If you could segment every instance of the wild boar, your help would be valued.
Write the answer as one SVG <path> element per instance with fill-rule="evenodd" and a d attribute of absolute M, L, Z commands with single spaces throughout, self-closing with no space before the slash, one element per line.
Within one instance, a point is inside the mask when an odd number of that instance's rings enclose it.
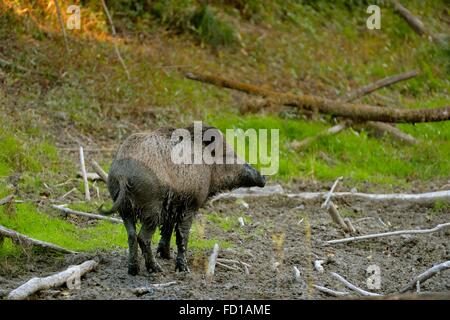
<path fill-rule="evenodd" d="M 112 208 L 107 211 L 100 210 L 104 215 L 118 211 L 123 220 L 128 236 L 129 253 L 128 264 L 128 274 L 135 275 L 139 272 L 138 253 L 138 244 L 141 249 L 148 273 L 163 271 L 152 253 L 151 244 L 152 237 L 157 227 L 161 226 L 161 237 L 157 250 L 161 258 L 170 259 L 170 238 L 175 228 L 177 251 L 175 270 L 182 271 L 189 271 L 185 255 L 192 221 L 199 208 L 212 196 L 220 192 L 240 187 L 265 186 L 265 178 L 253 167 L 239 159 L 218 129 L 203 125 L 200 134 L 210 133 L 215 138 L 200 143 L 201 153 L 207 148 L 221 151 L 217 154 L 211 153 L 222 161 L 194 163 L 175 163 L 172 158 L 174 147 L 180 144 L 182 139 L 174 138 L 175 128 L 164 127 L 152 132 L 137 133 L 128 137 L 118 149 L 109 171 L 107 186 L 114 203 Z M 190 134 L 184 139 L 189 145 L 194 145 L 194 124 L 183 129 Z M 142 227 L 137 235 L 136 224 L 140 220 Z M 222 159 L 234 159 L 233 163 Z"/>

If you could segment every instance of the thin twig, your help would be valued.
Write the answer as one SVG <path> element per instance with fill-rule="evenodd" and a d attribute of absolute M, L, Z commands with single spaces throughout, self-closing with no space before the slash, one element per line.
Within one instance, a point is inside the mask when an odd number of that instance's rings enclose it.
<path fill-rule="evenodd" d="M 69 44 L 66 32 L 64 25 L 64 22 L 62 17 L 61 10 L 59 5 L 58 0 L 54 0 L 56 10 L 58 18 L 58 21 L 60 25 L 62 33 L 64 38 L 65 46 L 67 53 L 70 53 Z"/>
<path fill-rule="evenodd" d="M 420 274 L 400 290 L 400 293 L 403 293 L 409 290 L 414 288 L 414 286 L 417 286 L 419 292 L 420 290 L 420 283 L 425 281 L 437 274 L 445 270 L 450 269 L 450 260 L 436 265 Z"/>
<path fill-rule="evenodd" d="M 105 183 L 107 183 L 108 177 L 108 175 L 103 169 L 95 160 L 91 160 L 92 167 L 93 167 L 95 171 Z"/>
<path fill-rule="evenodd" d="M 319 291 L 333 296 L 340 297 L 349 295 L 349 293 L 347 292 L 336 291 L 322 286 L 317 285 L 313 285 L 313 287 Z"/>
<path fill-rule="evenodd" d="M 366 291 L 356 286 L 349 282 L 344 278 L 338 274 L 334 272 L 332 272 L 331 275 L 342 283 L 347 287 L 352 290 L 364 296 L 380 296 L 380 294 L 375 293 Z"/>
<path fill-rule="evenodd" d="M 79 151 L 80 160 L 81 170 L 83 178 L 85 195 L 86 201 L 90 201 L 91 200 L 90 196 L 89 187 L 86 169 L 85 164 L 83 148 L 84 147 L 80 146 Z"/>
<path fill-rule="evenodd" d="M 321 207 L 324 208 L 328 209 L 330 200 L 332 196 L 334 191 L 338 184 L 343 178 L 342 175 L 341 177 L 337 178 L 333 184 L 324 202 Z"/>
<path fill-rule="evenodd" d="M 441 230 L 447 227 L 450 227 L 450 221 L 449 223 L 439 224 L 435 227 L 431 229 L 413 230 L 402 230 L 390 232 L 373 234 L 366 235 L 346 238 L 342 239 L 332 240 L 325 242 L 328 244 L 333 244 L 357 241 L 370 239 L 377 238 L 395 236 L 399 235 L 414 234 L 426 234 L 436 232 Z"/>
<path fill-rule="evenodd" d="M 113 223 L 122 223 L 124 222 L 120 219 L 95 214 L 78 211 L 67 208 L 61 205 L 52 205 L 52 209 L 53 208 L 65 213 L 66 215 L 69 214 L 85 217 L 91 219 L 104 220 L 109 221 Z"/>
<path fill-rule="evenodd" d="M 127 77 L 129 80 L 131 79 L 129 71 L 121 55 L 116 42 L 114 38 L 114 40 L 113 43 L 116 54 L 118 58 L 126 73 Z M 103 7 L 109 21 L 111 28 L 113 38 L 117 37 L 116 36 L 116 32 L 115 27 L 113 23 L 112 18 L 110 14 L 106 4 L 104 0 L 101 0 L 102 2 Z"/>
<path fill-rule="evenodd" d="M 217 259 L 219 251 L 219 245 L 216 243 L 214 246 L 213 251 L 209 259 L 207 272 L 206 275 L 209 281 L 210 280 L 211 280 L 214 275 L 216 263 L 217 263 Z"/>

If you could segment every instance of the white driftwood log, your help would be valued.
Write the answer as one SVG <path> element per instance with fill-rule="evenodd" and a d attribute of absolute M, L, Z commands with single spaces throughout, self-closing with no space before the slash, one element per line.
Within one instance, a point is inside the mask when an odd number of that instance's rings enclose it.
<path fill-rule="evenodd" d="M 402 230 L 390 232 L 381 233 L 365 235 L 361 236 L 351 237 L 342 239 L 332 240 L 325 242 L 328 244 L 332 244 L 343 243 L 347 242 L 364 240 L 376 238 L 395 236 L 399 235 L 412 234 L 424 234 L 436 232 L 446 228 L 450 227 L 450 222 L 448 223 L 440 224 L 435 227 L 431 229 L 411 230 Z"/>
<path fill-rule="evenodd" d="M 56 274 L 47 277 L 41 278 L 37 277 L 30 280 L 19 287 L 10 292 L 7 298 L 11 300 L 23 300 L 35 293 L 42 290 L 58 287 L 74 279 L 74 277 L 80 277 L 96 268 L 99 262 L 93 260 L 89 260 L 79 265 L 71 266 L 66 270 Z"/>
<path fill-rule="evenodd" d="M 416 277 L 409 283 L 400 290 L 400 293 L 403 293 L 409 290 L 414 288 L 416 285 L 419 289 L 420 287 L 420 283 L 425 281 L 432 277 L 438 273 L 445 270 L 450 269 L 450 260 L 436 265 L 420 274 Z"/>
<path fill-rule="evenodd" d="M 364 296 L 380 296 L 380 294 L 375 293 L 366 291 L 354 285 L 349 282 L 344 278 L 338 274 L 333 272 L 332 271 L 331 275 L 342 283 L 347 287 L 352 290 Z"/>
<path fill-rule="evenodd" d="M 260 187 L 240 188 L 236 189 L 230 192 L 220 194 L 212 198 L 210 202 L 211 204 L 215 201 L 220 200 L 218 199 L 235 198 L 256 197 L 265 196 L 269 196 L 277 194 L 284 194 L 284 190 L 280 184 L 275 184 L 277 185 L 272 185 L 261 188 Z"/>
<path fill-rule="evenodd" d="M 90 201 L 91 200 L 90 196 L 89 187 L 86 169 L 85 164 L 83 147 L 81 145 L 79 149 L 80 163 L 82 176 L 83 178 L 85 195 L 86 201 Z"/>
<path fill-rule="evenodd" d="M 443 191 L 439 191 L 426 193 L 416 194 L 399 194 L 401 193 L 393 194 L 371 194 L 355 192 L 339 192 L 333 193 L 332 198 L 353 198 L 366 200 L 373 201 L 401 201 L 419 203 L 432 203 L 438 200 L 450 200 L 450 190 L 445 190 Z M 329 193 L 327 192 L 304 192 L 302 193 L 289 193 L 285 195 L 290 198 L 299 198 L 305 200 L 320 200 Z"/>
<path fill-rule="evenodd" d="M 347 292 L 336 291 L 322 286 L 317 285 L 313 285 L 314 288 L 319 291 L 330 295 L 332 296 L 339 297 L 346 296 L 350 294 Z"/>
<path fill-rule="evenodd" d="M 108 177 L 108 175 L 98 163 L 94 160 L 91 161 L 92 167 L 93 167 L 95 171 L 101 179 L 102 180 L 106 183 L 107 183 Z"/>
<path fill-rule="evenodd" d="M 10 238 L 13 242 L 19 245 L 23 244 L 21 243 L 29 244 L 41 247 L 46 249 L 50 249 L 58 252 L 67 253 L 75 253 L 77 252 L 66 249 L 54 244 L 35 239 L 29 237 L 12 230 L 0 225 L 0 235 L 3 236 Z"/>
<path fill-rule="evenodd" d="M 101 215 L 83 212 L 74 210 L 67 208 L 62 205 L 52 205 L 52 208 L 56 209 L 65 213 L 66 214 L 71 214 L 80 216 L 85 217 L 91 219 L 105 220 L 114 223 L 124 223 L 121 219 L 109 217 Z"/>
<path fill-rule="evenodd" d="M 213 277 L 215 270 L 215 268 L 217 261 L 219 250 L 219 244 L 216 243 L 214 246 L 213 251 L 209 259 L 207 272 L 206 275 L 208 279 L 211 279 Z"/>

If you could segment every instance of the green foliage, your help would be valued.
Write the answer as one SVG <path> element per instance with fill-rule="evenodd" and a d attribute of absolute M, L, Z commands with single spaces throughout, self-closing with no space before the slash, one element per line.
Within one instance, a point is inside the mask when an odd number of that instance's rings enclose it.
<path fill-rule="evenodd" d="M 230 46 L 237 42 L 236 33 L 233 27 L 229 23 L 222 21 L 216 17 L 209 7 L 210 6 L 204 5 L 200 9 L 196 10 L 192 16 L 191 21 L 193 27 L 195 32 L 202 41 L 211 45 L 214 47 L 223 46 Z"/>

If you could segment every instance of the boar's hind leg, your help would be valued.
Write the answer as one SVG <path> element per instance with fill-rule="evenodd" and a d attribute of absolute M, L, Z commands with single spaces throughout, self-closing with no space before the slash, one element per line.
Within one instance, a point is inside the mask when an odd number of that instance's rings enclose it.
<path fill-rule="evenodd" d="M 161 238 L 159 244 L 158 243 L 157 253 L 159 253 L 161 258 L 166 259 L 171 259 L 170 247 L 170 243 L 171 237 L 174 227 L 174 223 L 173 219 L 169 218 L 163 223 L 163 224 L 161 228 Z"/>
<path fill-rule="evenodd" d="M 157 272 L 161 272 L 163 270 L 157 262 L 153 254 L 151 247 L 151 241 L 154 233 L 158 225 L 158 220 L 159 212 L 154 210 L 154 208 L 150 207 L 143 212 L 144 220 L 143 218 L 141 229 L 138 235 L 138 242 L 143 254 L 145 261 L 146 268 L 149 273 Z"/>
<path fill-rule="evenodd" d="M 125 227 L 127 231 L 128 237 L 129 252 L 128 263 L 128 273 L 133 276 L 139 273 L 139 269 L 138 254 L 138 247 L 136 233 L 136 229 L 134 219 L 130 216 L 126 216 L 122 215 Z"/>
<path fill-rule="evenodd" d="M 187 211 L 182 214 L 180 219 L 176 225 L 176 237 L 177 251 L 176 265 L 175 270 L 181 271 L 185 271 L 189 272 L 189 269 L 187 265 L 187 261 L 185 255 L 187 248 L 189 234 L 195 212 L 196 211 Z"/>

